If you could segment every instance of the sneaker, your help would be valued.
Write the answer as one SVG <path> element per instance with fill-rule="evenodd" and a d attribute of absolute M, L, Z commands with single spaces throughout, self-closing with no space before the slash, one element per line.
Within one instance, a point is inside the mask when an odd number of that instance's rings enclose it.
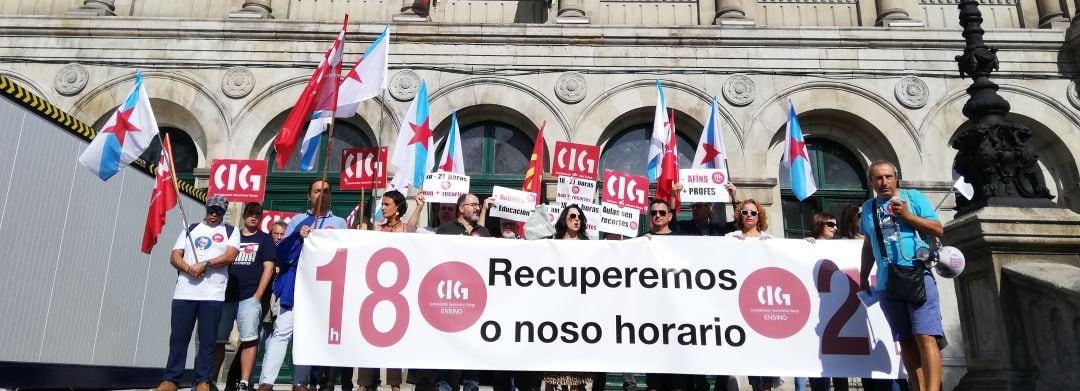
<path fill-rule="evenodd" d="M 308 391 L 307 387 L 306 387 L 302 385 L 296 385 L 293 387 L 293 391 Z"/>
<path fill-rule="evenodd" d="M 238 382 L 236 386 L 236 391 L 250 391 L 249 383 L 245 382 Z"/>
<path fill-rule="evenodd" d="M 194 391 L 211 391 L 210 383 L 205 381 L 201 382 L 196 385 L 196 390 Z"/>
<path fill-rule="evenodd" d="M 269 384 L 259 384 L 257 391 L 273 391 L 273 385 Z"/>
<path fill-rule="evenodd" d="M 158 387 L 152 391 L 177 391 L 177 386 L 174 382 L 167 380 L 163 380 Z"/>

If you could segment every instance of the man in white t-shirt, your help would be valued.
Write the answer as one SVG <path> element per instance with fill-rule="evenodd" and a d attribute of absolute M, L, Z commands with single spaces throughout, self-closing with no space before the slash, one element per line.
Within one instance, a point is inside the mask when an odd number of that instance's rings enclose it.
<path fill-rule="evenodd" d="M 172 303 L 171 320 L 170 349 L 163 380 L 155 391 L 176 391 L 183 375 L 187 352 L 193 330 L 198 323 L 199 347 L 195 361 L 195 391 L 209 391 L 213 364 L 213 356 L 218 324 L 221 317 L 228 277 L 228 265 L 233 262 L 239 252 L 240 239 L 238 230 L 222 222 L 229 203 L 224 196 L 216 195 L 209 198 L 206 203 L 206 216 L 202 222 L 188 227 L 187 231 L 180 234 L 171 253 L 170 264 L 179 271 Z"/>

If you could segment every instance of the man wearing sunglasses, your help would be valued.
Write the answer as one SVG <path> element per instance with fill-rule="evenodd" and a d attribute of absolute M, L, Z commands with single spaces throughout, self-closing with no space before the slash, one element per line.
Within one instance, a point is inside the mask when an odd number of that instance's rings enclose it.
<path fill-rule="evenodd" d="M 186 232 L 180 234 L 173 248 L 169 262 L 178 272 L 172 303 L 171 320 L 170 348 L 163 380 L 155 391 L 175 391 L 184 374 L 188 346 L 194 329 L 198 325 L 199 346 L 195 361 L 195 391 L 209 391 L 213 366 L 213 358 L 218 326 L 222 312 L 228 277 L 228 265 L 232 263 L 239 253 L 240 241 L 237 230 L 222 221 L 229 205 L 227 199 L 219 194 L 209 198 L 206 203 L 206 215 L 202 222 L 189 226 Z"/>

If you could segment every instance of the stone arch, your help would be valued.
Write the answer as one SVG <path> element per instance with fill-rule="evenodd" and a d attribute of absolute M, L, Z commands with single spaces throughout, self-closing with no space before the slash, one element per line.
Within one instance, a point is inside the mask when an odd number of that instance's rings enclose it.
<path fill-rule="evenodd" d="M 182 129 L 192 138 L 200 152 L 200 167 L 206 167 L 210 158 L 227 157 L 230 142 L 227 131 L 217 130 L 230 128 L 222 103 L 207 88 L 193 79 L 178 73 L 154 71 L 143 72 L 147 92 L 151 99 L 151 106 L 160 125 L 167 125 Z M 107 118 L 126 97 L 130 90 L 129 82 L 136 76 L 132 73 L 109 80 L 81 97 L 73 106 L 71 114 L 77 118 L 93 120 L 95 124 Z"/>
<path fill-rule="evenodd" d="M 29 77 L 20 73 L 10 70 L 0 70 L 0 73 L 37 96 L 55 105 L 59 104 L 43 86 L 42 86 Z"/>
<path fill-rule="evenodd" d="M 501 105 L 489 104 L 478 104 L 472 106 L 464 107 L 457 110 L 459 126 L 463 131 L 471 125 L 486 121 L 500 122 L 515 128 L 530 137 L 529 144 L 533 145 L 539 132 L 539 124 L 535 122 L 525 114 L 513 108 Z M 437 155 L 436 159 L 440 158 L 444 152 L 443 148 L 452 120 L 451 114 L 447 114 L 443 120 L 432 126 Z M 544 171 L 548 172 L 550 168 L 551 155 L 556 141 L 561 140 L 558 133 L 549 133 L 552 124 L 548 123 L 545 127 Z M 465 156 L 466 161 L 473 157 Z"/>
<path fill-rule="evenodd" d="M 583 144 L 602 145 L 625 127 L 612 126 L 622 118 L 634 118 L 639 110 L 648 109 L 647 121 L 651 122 L 657 99 L 655 79 L 642 79 L 621 84 L 601 93 L 586 106 L 575 124 L 575 131 L 572 141 Z M 668 80 L 661 80 L 665 93 L 666 104 L 669 109 L 674 109 L 676 113 L 676 128 L 684 135 L 693 140 L 697 140 L 711 109 L 711 95 L 689 84 Z M 735 140 L 736 143 L 727 142 L 728 154 L 734 155 L 733 145 L 743 146 L 742 129 L 728 110 L 722 105 L 718 104 L 725 140 Z"/>
<path fill-rule="evenodd" d="M 540 124 L 546 119 L 545 134 L 545 143 L 548 151 L 554 150 L 554 142 L 570 140 L 570 126 L 565 116 L 550 99 L 535 89 L 525 84 L 509 79 L 493 77 L 476 77 L 450 83 L 433 91 L 429 96 L 431 123 L 439 125 L 438 129 L 444 135 L 449 125 L 452 111 L 476 106 L 488 114 L 509 113 L 513 114 L 504 120 L 500 118 L 487 118 L 501 120 L 535 136 Z M 459 121 L 464 121 L 459 115 Z"/>
<path fill-rule="evenodd" d="M 918 178 L 926 175 L 926 171 L 935 166 L 922 162 L 923 147 L 919 141 L 921 137 L 907 117 L 885 99 L 864 88 L 833 81 L 813 81 L 792 86 L 778 92 L 764 102 L 752 115 L 747 127 L 744 160 L 731 165 L 738 170 L 752 170 L 765 162 L 765 172 L 758 174 L 767 177 L 777 175 L 789 107 L 787 99 L 794 104 L 807 137 L 821 136 L 840 143 L 867 162 L 880 159 L 892 160 L 908 178 Z M 813 135 L 814 123 L 828 123 L 846 124 L 831 130 L 819 127 L 821 134 Z"/>
<path fill-rule="evenodd" d="M 266 158 L 274 137 L 280 132 L 281 127 L 311 75 L 305 75 L 292 78 L 275 84 L 257 94 L 244 105 L 235 120 L 235 131 L 232 136 L 234 146 L 233 155 L 238 156 L 246 156 L 250 158 Z M 349 118 L 338 118 L 337 121 L 346 121 L 367 132 L 367 136 L 383 145 L 392 144 L 393 137 L 397 134 L 398 125 L 401 117 L 388 100 L 380 96 L 364 102 L 358 107 L 357 114 Z M 374 132 L 374 128 L 379 128 L 379 132 Z"/>
<path fill-rule="evenodd" d="M 1012 109 L 1006 119 L 1026 126 L 1034 132 L 1030 142 L 1039 154 L 1039 162 L 1043 169 L 1047 185 L 1056 196 L 1055 202 L 1062 206 L 1080 212 L 1080 171 L 1077 166 L 1080 155 L 1080 148 L 1074 147 L 1080 144 L 1080 117 L 1057 100 L 1041 92 L 1015 85 L 1002 84 L 998 92 L 1010 102 Z M 956 154 L 955 150 L 947 146 L 960 131 L 970 126 L 969 120 L 962 115 L 962 108 L 967 99 L 966 89 L 958 89 L 951 92 L 933 107 L 922 124 L 924 134 L 931 140 L 942 140 L 940 158 L 926 163 L 936 167 L 951 167 Z M 951 176 L 942 179 L 952 180 Z"/>

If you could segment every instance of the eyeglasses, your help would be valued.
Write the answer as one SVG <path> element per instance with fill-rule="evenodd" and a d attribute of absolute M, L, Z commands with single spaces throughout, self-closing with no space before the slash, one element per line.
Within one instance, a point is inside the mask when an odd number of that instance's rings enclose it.
<path fill-rule="evenodd" d="M 664 210 L 649 210 L 649 215 L 654 217 L 657 216 L 663 217 L 666 216 L 668 212 Z"/>
<path fill-rule="evenodd" d="M 837 224 L 836 222 L 832 221 L 828 221 L 824 223 L 827 227 L 832 228 L 836 228 Z"/>
<path fill-rule="evenodd" d="M 574 220 L 579 219 L 579 215 L 576 213 L 572 213 L 567 215 L 567 218 L 570 219 Z"/>
<path fill-rule="evenodd" d="M 757 211 L 743 210 L 741 212 L 742 216 L 751 216 L 755 217 L 758 216 L 758 212 Z"/>
<path fill-rule="evenodd" d="M 224 208 L 223 208 L 215 206 L 211 207 L 207 207 L 207 213 L 212 215 L 223 216 L 226 212 Z"/>

